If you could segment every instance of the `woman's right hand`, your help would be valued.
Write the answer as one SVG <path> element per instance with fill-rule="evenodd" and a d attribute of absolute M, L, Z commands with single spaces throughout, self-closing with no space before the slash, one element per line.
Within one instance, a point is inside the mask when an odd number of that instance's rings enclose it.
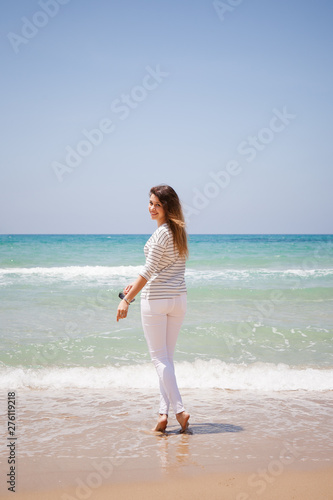
<path fill-rule="evenodd" d="M 123 292 L 126 296 L 127 292 L 128 294 L 129 292 L 133 286 L 134 283 L 132 283 L 128 285 L 123 289 Z"/>

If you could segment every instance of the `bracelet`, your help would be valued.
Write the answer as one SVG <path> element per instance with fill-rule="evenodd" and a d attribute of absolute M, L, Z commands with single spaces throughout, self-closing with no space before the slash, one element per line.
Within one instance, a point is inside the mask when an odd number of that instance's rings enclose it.
<path fill-rule="evenodd" d="M 122 299 L 126 301 L 125 302 L 129 305 L 131 304 L 126 298 L 125 296 L 124 298 Z"/>

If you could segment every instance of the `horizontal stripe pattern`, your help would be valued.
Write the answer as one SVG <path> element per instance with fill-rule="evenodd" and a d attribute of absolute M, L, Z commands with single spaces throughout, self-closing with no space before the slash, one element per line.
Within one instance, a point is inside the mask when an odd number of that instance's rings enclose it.
<path fill-rule="evenodd" d="M 166 222 L 158 228 L 152 235 L 147 242 L 144 248 L 146 263 L 140 275 L 148 281 L 141 293 L 141 297 L 147 299 L 156 299 L 171 298 L 186 292 L 185 276 L 185 258 L 179 256 L 178 250 L 174 248 L 172 232 Z"/>

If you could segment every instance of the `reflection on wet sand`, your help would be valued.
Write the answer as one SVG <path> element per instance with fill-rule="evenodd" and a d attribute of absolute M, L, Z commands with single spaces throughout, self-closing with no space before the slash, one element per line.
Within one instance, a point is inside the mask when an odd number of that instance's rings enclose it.
<path fill-rule="evenodd" d="M 198 424 L 192 424 L 184 433 L 180 433 L 179 428 L 174 428 L 170 427 L 166 432 L 155 433 L 157 440 L 157 456 L 159 457 L 161 470 L 164 474 L 175 473 L 175 470 L 180 470 L 184 467 L 190 465 L 198 467 L 202 470 L 203 466 L 194 459 L 195 454 L 191 448 L 191 443 L 196 449 L 197 445 L 194 435 L 214 434 L 223 433 L 234 433 L 243 431 L 243 427 L 230 424 L 208 423 L 202 423 Z"/>
<path fill-rule="evenodd" d="M 190 452 L 190 441 L 191 435 L 187 433 L 178 434 L 177 439 L 171 439 L 171 436 L 176 437 L 176 433 L 167 433 L 157 436 L 157 455 L 160 461 L 160 465 L 161 471 L 165 474 L 173 473 L 183 467 L 189 465 L 200 466 L 194 459 Z"/>

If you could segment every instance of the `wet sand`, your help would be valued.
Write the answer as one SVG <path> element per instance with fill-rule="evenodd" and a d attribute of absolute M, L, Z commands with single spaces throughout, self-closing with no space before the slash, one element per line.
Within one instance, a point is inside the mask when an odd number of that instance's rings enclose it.
<path fill-rule="evenodd" d="M 17 391 L 17 429 L 15 499 L 50 499 L 57 498 L 62 500 L 90 498 L 169 498 L 172 494 L 184 499 L 193 498 L 249 500 L 253 498 L 274 499 L 333 499 L 333 452 L 333 397 L 331 393 L 300 392 L 267 394 L 214 390 L 183 390 L 183 397 L 191 416 L 189 433 L 180 434 L 176 419 L 171 416 L 166 434 L 149 432 L 155 422 L 157 398 L 156 390 L 112 392 L 77 390 L 65 391 Z M 2 425 L 1 472 L 7 474 L 6 427 Z M 11 494 L 2 480 L 0 498 L 6 498 Z"/>

